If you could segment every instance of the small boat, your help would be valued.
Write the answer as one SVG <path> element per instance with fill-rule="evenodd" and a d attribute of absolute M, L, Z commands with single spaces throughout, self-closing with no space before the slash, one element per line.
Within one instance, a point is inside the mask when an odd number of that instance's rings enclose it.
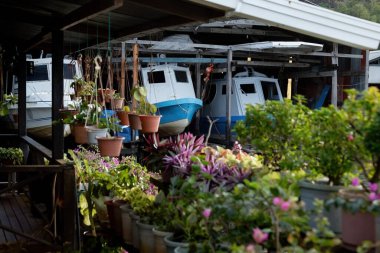
<path fill-rule="evenodd" d="M 51 129 L 52 119 L 52 58 L 50 57 L 33 59 L 31 57 L 27 57 L 27 64 L 28 68 L 26 78 L 26 128 L 31 131 L 38 129 L 38 132 L 46 128 L 46 132 L 42 131 L 45 135 Z M 63 61 L 64 65 L 64 106 L 67 107 L 71 102 L 70 94 L 74 93 L 74 90 L 70 86 L 74 80 L 74 76 L 81 76 L 81 74 L 77 61 L 65 58 Z M 14 76 L 13 80 L 12 91 L 13 94 L 18 95 L 18 83 L 17 76 Z M 17 105 L 10 107 L 10 114 L 17 115 Z"/>
<path fill-rule="evenodd" d="M 256 72 L 250 69 L 246 68 L 246 71 L 240 72 L 235 74 L 232 79 L 231 94 L 231 127 L 233 127 L 237 121 L 245 119 L 246 109 L 246 104 L 264 104 L 266 100 L 274 100 L 283 101 L 282 94 L 277 79 L 268 77 L 262 73 Z M 201 118 L 201 128 L 204 133 L 207 133 L 210 123 L 208 117 L 214 122 L 211 132 L 214 135 L 224 135 L 226 132 L 226 125 L 227 121 L 226 114 L 226 100 L 227 80 L 225 77 L 224 79 L 214 80 L 208 85 L 204 101 L 204 105 Z"/>
<path fill-rule="evenodd" d="M 196 98 L 192 80 L 189 69 L 190 68 L 178 66 L 174 64 L 163 64 L 141 68 L 143 84 L 147 90 L 147 98 L 148 102 L 156 105 L 158 114 L 162 115 L 159 128 L 160 136 L 168 136 L 182 133 L 191 122 L 194 115 L 202 106 L 202 100 Z"/>

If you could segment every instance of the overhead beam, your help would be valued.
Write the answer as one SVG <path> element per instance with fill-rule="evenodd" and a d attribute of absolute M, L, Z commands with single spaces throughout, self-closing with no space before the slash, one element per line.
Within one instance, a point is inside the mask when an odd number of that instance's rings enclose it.
<path fill-rule="evenodd" d="M 184 1 L 174 0 L 134 0 L 133 3 L 143 6 L 147 8 L 155 9 L 168 14 L 177 16 L 196 21 L 207 21 L 213 18 L 222 17 L 226 14 L 222 11 L 202 6 L 192 3 Z"/>
<path fill-rule="evenodd" d="M 35 25 L 41 26 L 45 26 L 53 23 L 56 20 L 52 17 L 49 17 L 45 15 L 42 15 L 36 14 L 32 12 L 14 8 L 6 7 L 8 8 L 0 12 L 0 20 L 6 21 L 9 22 L 22 22 Z"/>
<path fill-rule="evenodd" d="M 63 17 L 53 25 L 46 27 L 44 27 L 40 33 L 30 40 L 30 42 L 24 47 L 24 51 L 27 51 L 34 47 L 51 38 L 51 32 L 58 30 L 64 31 L 88 19 L 90 19 L 100 14 L 109 12 L 115 9 L 120 8 L 123 4 L 123 0 L 93 0 Z"/>

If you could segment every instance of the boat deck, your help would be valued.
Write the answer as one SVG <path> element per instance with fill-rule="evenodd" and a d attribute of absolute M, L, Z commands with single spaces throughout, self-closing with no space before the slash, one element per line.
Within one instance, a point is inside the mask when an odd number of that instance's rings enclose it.
<path fill-rule="evenodd" d="M 49 230 L 50 228 L 46 220 L 32 213 L 32 206 L 28 197 L 23 193 L 8 193 L 0 195 L 0 252 L 25 252 L 24 249 L 27 252 L 44 252 L 43 250 L 45 242 L 52 244 L 52 237 Z"/>

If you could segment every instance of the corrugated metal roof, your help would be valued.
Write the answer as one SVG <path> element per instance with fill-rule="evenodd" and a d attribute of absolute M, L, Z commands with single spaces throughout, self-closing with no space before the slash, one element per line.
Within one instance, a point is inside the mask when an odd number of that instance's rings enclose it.
<path fill-rule="evenodd" d="M 217 8 L 226 11 L 226 15 L 253 19 L 292 31 L 353 47 L 363 49 L 378 49 L 380 41 L 380 24 L 361 19 L 333 11 L 317 6 L 312 5 L 295 0 L 231 0 L 227 1 L 223 0 L 190 0 L 210 7 Z"/>

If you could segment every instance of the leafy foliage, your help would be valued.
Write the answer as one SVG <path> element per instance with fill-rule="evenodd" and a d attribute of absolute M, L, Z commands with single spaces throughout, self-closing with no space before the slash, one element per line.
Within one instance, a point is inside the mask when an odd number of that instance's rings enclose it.
<path fill-rule="evenodd" d="M 23 161 L 24 156 L 23 151 L 19 148 L 11 147 L 5 148 L 7 147 L 0 147 L 0 160 L 7 160 L 11 162 L 12 162 L 13 165 L 20 165 Z"/>

